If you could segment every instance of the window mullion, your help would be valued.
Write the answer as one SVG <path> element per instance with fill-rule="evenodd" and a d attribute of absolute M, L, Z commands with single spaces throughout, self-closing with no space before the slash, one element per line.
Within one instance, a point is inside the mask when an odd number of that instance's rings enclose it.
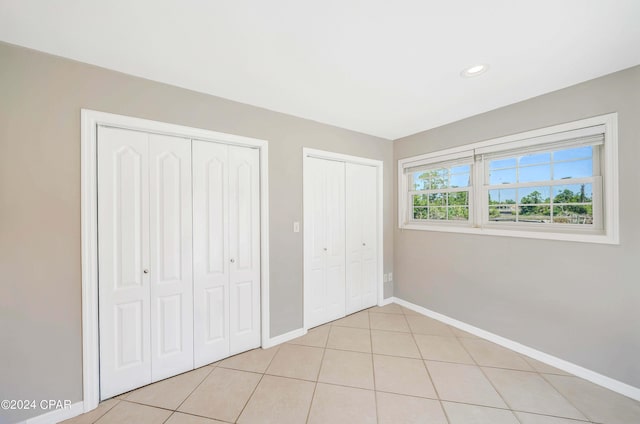
<path fill-rule="evenodd" d="M 488 202 L 487 197 L 484 192 L 484 188 L 488 180 L 488 166 L 485 162 L 483 156 L 480 156 L 475 163 L 473 177 L 474 175 L 473 188 L 474 195 L 473 204 L 473 211 L 470 210 L 469 217 L 473 217 L 472 224 L 475 227 L 481 228 L 484 224 L 484 209 L 489 207 L 487 206 Z"/>

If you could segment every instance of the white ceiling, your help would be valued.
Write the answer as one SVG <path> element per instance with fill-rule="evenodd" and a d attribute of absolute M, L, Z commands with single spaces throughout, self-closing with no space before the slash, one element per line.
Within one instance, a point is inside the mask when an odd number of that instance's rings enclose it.
<path fill-rule="evenodd" d="M 625 68 L 640 64 L 640 0 L 459 0 L 455 1 L 403 0 L 71 0 L 0 0 L 0 40 L 166 83 L 390 139 L 405 136 Z M 460 78 L 461 69 L 479 63 L 490 63 L 489 73 L 470 79 Z"/>

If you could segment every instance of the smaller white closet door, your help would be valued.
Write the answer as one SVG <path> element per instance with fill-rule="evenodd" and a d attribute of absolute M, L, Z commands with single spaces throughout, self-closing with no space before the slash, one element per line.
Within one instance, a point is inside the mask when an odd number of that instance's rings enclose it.
<path fill-rule="evenodd" d="M 251 148 L 228 146 L 229 194 L 228 200 L 229 218 L 229 293 L 230 315 L 229 319 L 230 329 L 230 354 L 234 354 L 258 347 L 260 343 L 260 203 L 259 149 Z"/>
<path fill-rule="evenodd" d="M 143 271 L 149 267 L 149 195 L 148 135 L 144 133 L 104 127 L 98 129 L 98 242 L 99 256 L 100 388 L 101 399 L 105 399 L 151 382 L 150 325 L 150 275 Z"/>
<path fill-rule="evenodd" d="M 157 381 L 193 369 L 193 299 L 192 272 L 191 161 L 191 140 L 161 135 L 149 134 L 150 200 L 150 265 L 149 274 L 151 285 L 151 329 L 152 381 Z"/>
<path fill-rule="evenodd" d="M 373 306 L 377 303 L 377 271 L 378 267 L 377 254 L 377 210 L 378 204 L 377 193 L 378 187 L 376 167 L 347 163 L 346 168 L 346 262 L 346 312 L 349 314 Z"/>
<path fill-rule="evenodd" d="M 312 327 L 345 316 L 345 163 L 309 157 L 305 161 L 304 181 L 305 211 L 305 289 L 306 327 Z"/>

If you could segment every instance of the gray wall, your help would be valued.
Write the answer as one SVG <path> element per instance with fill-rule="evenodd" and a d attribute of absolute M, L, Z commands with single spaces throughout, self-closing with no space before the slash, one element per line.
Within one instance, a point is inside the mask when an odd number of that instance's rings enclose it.
<path fill-rule="evenodd" d="M 446 233 L 395 229 L 395 295 L 401 298 L 640 388 L 640 281 L 638 270 L 640 256 L 640 66 L 623 71 L 401 139 L 394 142 L 394 158 L 398 159 L 611 112 L 619 113 L 620 245 L 615 246 L 568 242 Z"/>
<path fill-rule="evenodd" d="M 384 236 L 385 272 L 391 271 L 393 258 L 393 184 L 392 167 L 393 147 L 390 141 L 138 78 L 5 44 L 0 44 L 0 332 L 2 339 L 0 362 L 0 399 L 69 399 L 74 402 L 82 400 L 80 209 L 80 108 L 87 108 L 269 140 L 270 170 L 270 265 L 271 337 L 302 327 L 302 233 L 292 233 L 292 221 L 302 221 L 302 146 L 383 160 L 385 169 L 384 194 Z M 43 412 L 32 411 L 23 415 L 0 415 L 0 422 L 22 419 Z M 386 296 L 392 294 L 388 284 Z"/>

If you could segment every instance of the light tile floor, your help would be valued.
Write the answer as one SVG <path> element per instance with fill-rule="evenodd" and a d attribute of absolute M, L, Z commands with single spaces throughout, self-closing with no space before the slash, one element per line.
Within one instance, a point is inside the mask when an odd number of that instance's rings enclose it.
<path fill-rule="evenodd" d="M 376 307 L 310 330 L 307 335 L 268 350 L 256 349 L 122 395 L 101 403 L 96 410 L 69 420 L 64 423 L 212 424 L 217 423 L 309 423 L 346 424 L 369 423 L 391 424 L 414 423 L 443 424 L 578 424 L 583 423 L 640 424 L 640 403 L 524 356 L 394 304 Z"/>

